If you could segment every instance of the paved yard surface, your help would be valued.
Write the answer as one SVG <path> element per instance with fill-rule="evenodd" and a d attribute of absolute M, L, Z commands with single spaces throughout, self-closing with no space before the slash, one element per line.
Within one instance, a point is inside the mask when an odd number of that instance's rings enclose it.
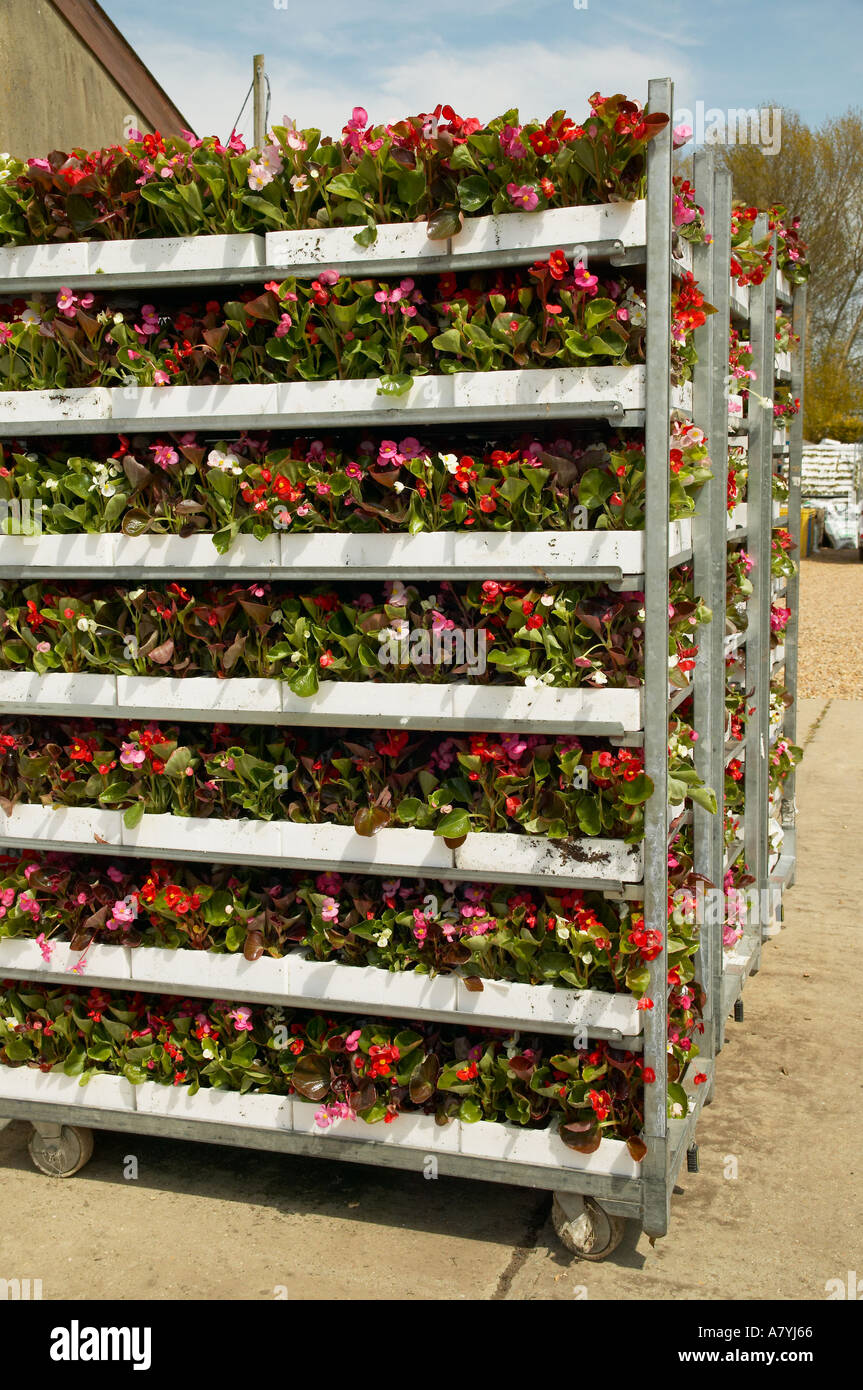
<path fill-rule="evenodd" d="M 839 551 L 826 550 L 801 562 L 799 693 L 801 697 L 836 696 L 846 699 L 863 700 L 863 568 L 856 549 Z"/>
<path fill-rule="evenodd" d="M 823 1299 L 825 1281 L 863 1268 L 863 1191 L 859 1123 L 863 1086 L 863 1028 L 857 1003 L 861 991 L 860 824 L 863 813 L 863 700 L 802 700 L 799 739 L 809 743 L 798 781 L 801 844 L 798 884 L 787 897 L 786 930 L 765 946 L 762 971 L 747 986 L 745 1022 L 729 1025 L 728 1043 L 719 1060 L 716 1099 L 700 1123 L 701 1173 L 682 1177 L 669 1235 L 654 1247 L 633 1228 L 611 1260 L 599 1265 L 574 1262 L 557 1244 L 549 1220 L 550 1197 L 527 1190 L 354 1166 L 161 1140 L 98 1134 L 94 1158 L 78 1176 L 62 1182 L 37 1175 L 26 1154 L 27 1126 L 16 1122 L 0 1134 L 0 1276 L 42 1277 L 45 1299 L 272 1298 L 280 1285 L 291 1299 L 572 1299 L 581 1285 L 593 1299 Z M 138 1181 L 123 1179 L 124 1159 L 131 1153 L 139 1159 Z M 725 1178 L 729 1156 L 737 1160 L 737 1179 Z"/>

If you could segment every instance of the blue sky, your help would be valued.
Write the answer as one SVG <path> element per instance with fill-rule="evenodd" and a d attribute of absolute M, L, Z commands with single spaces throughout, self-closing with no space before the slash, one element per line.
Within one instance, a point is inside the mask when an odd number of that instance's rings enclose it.
<path fill-rule="evenodd" d="M 810 123 L 842 112 L 858 101 L 863 80 L 863 0 L 634 0 L 567 0 L 294 0 L 100 0 L 106 10 L 200 134 L 227 135 L 250 81 L 252 54 L 264 51 L 272 90 L 271 122 L 286 116 L 336 135 L 355 104 L 366 106 L 373 121 L 390 120 L 449 101 L 462 114 L 487 119 L 517 105 L 524 119 L 565 107 L 576 117 L 585 110 L 585 97 L 596 89 L 644 98 L 649 76 L 671 76 L 675 82 L 675 106 L 694 109 L 697 101 L 722 109 L 777 104 L 796 109 Z M 239 129 L 251 139 L 251 117 L 245 115 Z"/>

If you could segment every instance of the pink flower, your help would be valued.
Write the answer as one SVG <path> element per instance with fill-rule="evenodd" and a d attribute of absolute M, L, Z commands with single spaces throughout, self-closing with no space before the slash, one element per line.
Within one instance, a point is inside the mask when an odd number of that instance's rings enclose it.
<path fill-rule="evenodd" d="M 598 284 L 598 277 L 590 273 L 581 261 L 575 267 L 575 283 L 578 288 L 594 293 Z"/>
<path fill-rule="evenodd" d="M 696 219 L 696 210 L 687 206 L 679 195 L 675 195 L 673 201 L 673 223 L 675 227 L 690 224 Z"/>
<path fill-rule="evenodd" d="M 687 143 L 692 138 L 693 132 L 691 127 L 685 124 L 681 124 L 673 128 L 673 146 L 675 149 L 680 148 Z"/>
<path fill-rule="evenodd" d="M 527 211 L 532 211 L 537 207 L 539 199 L 536 191 L 532 186 L 527 184 L 520 186 L 510 182 L 507 186 L 507 192 L 513 205 Z"/>
<path fill-rule="evenodd" d="M 36 943 L 39 947 L 43 960 L 50 963 L 53 951 L 53 947 L 46 939 L 44 931 L 36 937 Z"/>
<path fill-rule="evenodd" d="M 348 477 L 358 479 L 363 477 L 363 472 L 360 466 L 355 462 L 351 462 L 345 467 L 345 472 Z"/>
<path fill-rule="evenodd" d="M 57 295 L 56 306 L 67 319 L 74 318 L 77 310 L 78 300 L 72 291 L 67 287 L 62 287 Z"/>
<path fill-rule="evenodd" d="M 278 324 L 275 330 L 275 337 L 281 338 L 287 335 L 293 325 L 293 321 L 290 315 L 285 312 L 281 316 Z"/>
<path fill-rule="evenodd" d="M 229 1019 L 233 1020 L 236 1031 L 252 1031 L 253 1025 L 251 1021 L 251 1008 L 247 1006 L 240 1006 L 230 1011 L 227 1016 Z"/>
<path fill-rule="evenodd" d="M 326 896 L 321 906 L 321 915 L 323 920 L 337 922 L 339 915 L 339 905 L 333 897 Z"/>
<path fill-rule="evenodd" d="M 349 1052 L 355 1052 L 358 1048 L 362 1030 L 358 1029 L 348 1034 L 345 1040 L 345 1049 Z"/>
<path fill-rule="evenodd" d="M 179 463 L 179 456 L 176 450 L 168 445 L 157 444 L 149 447 L 154 456 L 154 462 L 164 470 Z"/>
<path fill-rule="evenodd" d="M 164 370 L 157 370 L 154 374 L 154 385 L 161 386 L 168 385 L 170 382 L 170 377 Z"/>
<path fill-rule="evenodd" d="M 335 285 L 338 281 L 340 277 L 338 271 L 330 268 L 320 272 L 317 278 L 322 285 L 331 286 Z"/>
<path fill-rule="evenodd" d="M 526 157 L 528 152 L 520 137 L 522 127 L 506 125 L 500 135 L 499 139 L 501 148 L 504 154 L 508 159 L 519 160 Z"/>
<path fill-rule="evenodd" d="M 342 878 L 340 874 L 333 872 L 325 872 L 318 875 L 316 882 L 316 887 L 318 891 L 324 894 L 335 894 L 339 892 L 342 886 Z"/>
<path fill-rule="evenodd" d="M 35 650 L 41 653 L 45 653 L 51 650 L 50 643 L 46 641 L 42 641 L 37 644 Z"/>
<path fill-rule="evenodd" d="M 146 760 L 146 755 L 145 751 L 139 748 L 133 743 L 123 742 L 119 761 L 122 766 L 133 768 L 138 767 Z"/>

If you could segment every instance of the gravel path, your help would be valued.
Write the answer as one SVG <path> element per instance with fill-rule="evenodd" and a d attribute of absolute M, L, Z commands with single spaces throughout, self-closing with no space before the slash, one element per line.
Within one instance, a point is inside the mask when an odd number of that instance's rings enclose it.
<path fill-rule="evenodd" d="M 799 696 L 804 697 L 826 696 L 863 700 L 863 568 L 856 549 L 844 551 L 826 550 L 801 562 L 801 582 L 799 670 Z"/>

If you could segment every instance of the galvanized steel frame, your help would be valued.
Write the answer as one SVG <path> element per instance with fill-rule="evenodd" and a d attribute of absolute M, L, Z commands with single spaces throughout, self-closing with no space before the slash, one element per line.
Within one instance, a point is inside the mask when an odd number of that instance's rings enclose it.
<path fill-rule="evenodd" d="M 794 287 L 792 314 L 792 330 L 801 339 L 796 351 L 792 351 L 791 391 L 794 398 L 799 398 L 800 408 L 791 425 L 788 470 L 787 526 L 793 542 L 790 552 L 796 563 L 795 573 L 787 579 L 786 606 L 792 611 L 785 634 L 785 683 L 794 700 L 785 713 L 782 732 L 791 744 L 795 744 L 797 737 L 797 698 L 799 651 L 799 620 L 801 541 L 801 492 L 804 425 L 804 393 L 807 289 L 805 283 Z M 781 821 L 788 840 L 788 831 L 794 831 L 796 821 L 795 774 L 792 769 L 783 790 Z M 793 861 L 786 886 L 795 878 L 796 844 L 792 846 Z"/>
<path fill-rule="evenodd" d="M 671 399 L 670 367 L 672 262 L 672 138 L 671 123 L 648 144 L 646 280 L 647 290 L 645 602 L 646 632 L 644 743 L 646 771 L 656 787 L 645 812 L 645 868 L 643 885 L 645 925 L 661 934 L 663 949 L 649 965 L 652 1006 L 645 1014 L 644 1062 L 655 1071 L 655 1082 L 645 1088 L 644 1133 L 648 1148 L 639 1179 L 587 1174 L 464 1156 L 439 1155 L 441 1169 L 458 1175 L 594 1195 L 613 1213 L 638 1217 L 649 1236 L 664 1235 L 668 1226 L 671 1191 L 694 1131 L 702 1101 L 712 1087 L 713 1032 L 706 1030 L 703 1067 L 710 1079 L 685 1118 L 669 1120 L 667 1112 L 668 932 L 668 691 L 669 480 L 668 452 Z M 724 223 L 730 223 L 730 189 L 700 155 L 697 166 L 704 183 L 703 198 L 715 221 L 719 244 L 698 251 L 698 266 L 707 283 L 707 297 L 721 309 L 701 337 L 707 364 L 698 369 L 694 415 L 711 440 L 715 476 L 700 498 L 695 521 L 699 541 L 694 546 L 697 588 L 709 593 L 717 620 L 724 610 L 725 486 L 722 443 L 726 434 L 724 379 L 727 363 L 728 285 Z M 229 1125 L 199 1124 L 160 1117 L 101 1112 L 9 1100 L 1 1103 L 3 1113 L 32 1118 L 35 1109 L 47 1119 L 271 1149 L 411 1168 L 419 1156 L 389 1145 L 371 1154 L 368 1143 L 333 1142 L 328 1146 L 308 1136 L 271 1134 Z M 703 740 L 697 766 L 715 786 L 722 753 L 724 690 L 723 622 L 717 621 L 700 636 L 705 645 L 695 673 L 697 720 Z M 722 866 L 722 819 L 700 811 L 695 818 L 699 870 L 720 881 Z M 714 1020 L 721 1005 L 716 969 L 721 953 L 721 928 L 704 936 L 700 955 Z M 669 79 L 650 81 L 648 110 L 673 111 L 673 90 Z M 768 296 L 772 307 L 772 282 L 763 296 L 761 342 L 772 347 L 763 326 Z M 592 419 L 615 415 L 610 401 L 590 411 Z M 755 650 L 762 664 L 770 655 L 763 641 Z M 770 435 L 763 432 L 758 447 L 770 449 Z M 587 411 L 577 406 L 567 414 L 580 419 Z M 769 532 L 767 576 L 769 602 Z"/>

